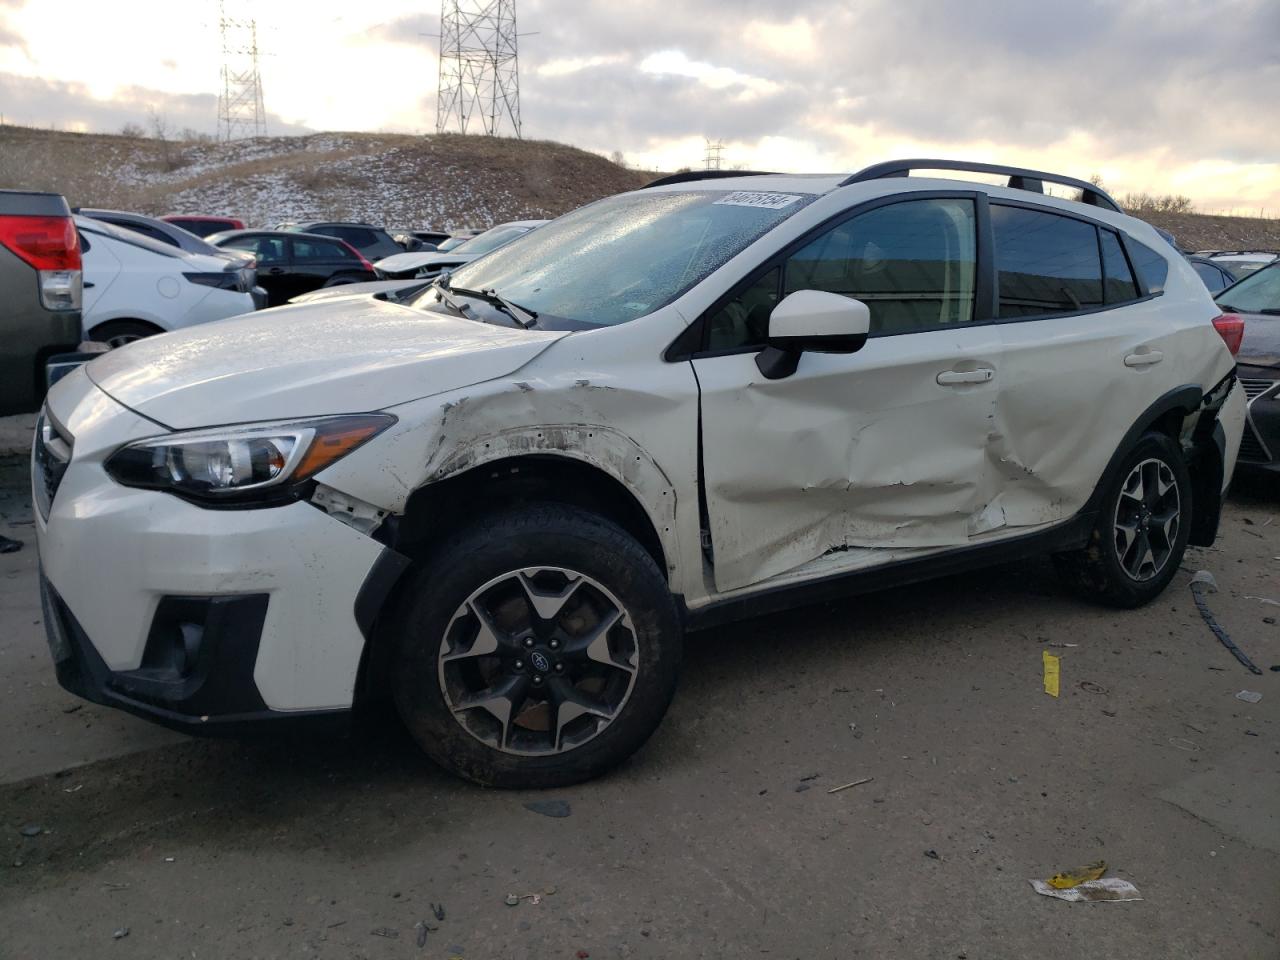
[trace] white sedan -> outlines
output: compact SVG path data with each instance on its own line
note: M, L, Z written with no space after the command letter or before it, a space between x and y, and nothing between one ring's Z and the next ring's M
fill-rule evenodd
M251 312L265 304L265 297L255 295L256 271L253 266L221 257L191 253L98 220L76 216L82 251L84 284L82 322L85 338L117 346L152 335Z
M392 255L376 262L374 267L381 279L407 279L430 278L470 262L506 244L549 221L543 220L526 220L503 223L481 233L445 252L433 251L409 252Z

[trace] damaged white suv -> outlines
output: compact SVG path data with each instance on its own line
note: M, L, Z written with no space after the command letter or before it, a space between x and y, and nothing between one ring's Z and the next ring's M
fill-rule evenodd
M1102 602L1131 607L1154 598L1172 578L1187 543L1210 544L1243 429L1244 399L1233 374L1239 322L1220 316L1194 271L1158 234L1088 183L1014 168L918 159L878 165L851 176L679 175L581 208L454 272L407 305L362 296L283 308L142 341L104 355L56 384L40 420L32 464L47 628L60 682L75 693L191 730L337 711L388 696L426 753L481 784L546 787L591 777L635 752L659 723L675 691L684 632L731 618L1031 554L1052 552L1073 586ZM1008 186L906 176L919 169L1001 173ZM1079 191L1079 201L1046 195L1045 181Z

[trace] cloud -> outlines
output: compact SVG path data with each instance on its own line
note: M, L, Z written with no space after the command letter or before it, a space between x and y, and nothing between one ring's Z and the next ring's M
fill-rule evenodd
M18 110L6 112L6 122L41 127L51 126L72 131L117 132L126 124L137 124L146 128L152 109L175 131L190 128L199 132L215 134L217 127L217 97L212 94L176 94L148 88L130 87L119 90L110 100L94 98L83 84L53 81L0 72L0 102L14 105ZM291 135L313 132L306 128L268 114L268 133L272 135Z

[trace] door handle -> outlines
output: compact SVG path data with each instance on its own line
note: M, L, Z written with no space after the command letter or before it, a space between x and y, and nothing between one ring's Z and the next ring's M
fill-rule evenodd
M936 382L941 385L951 385L989 382L994 376L994 371L989 368L981 368L969 371L962 371L952 370L940 372L936 378Z
M285 272L282 267L272 267L266 272L270 275L279 275Z
M1150 365L1160 362L1163 358L1163 353L1160 351L1151 351L1143 353L1131 353L1124 358L1124 365L1132 368Z
M89 289L94 287L96 283L89 281L82 281L82 289Z

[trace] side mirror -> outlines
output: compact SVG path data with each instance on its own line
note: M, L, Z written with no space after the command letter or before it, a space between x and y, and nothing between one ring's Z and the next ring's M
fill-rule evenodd
M802 352L852 353L861 349L866 342L870 325L870 310L866 304L856 299L821 291L801 290L788 295L773 310L769 319L768 335L769 345L756 356L757 367L767 379L781 379L794 374Z

